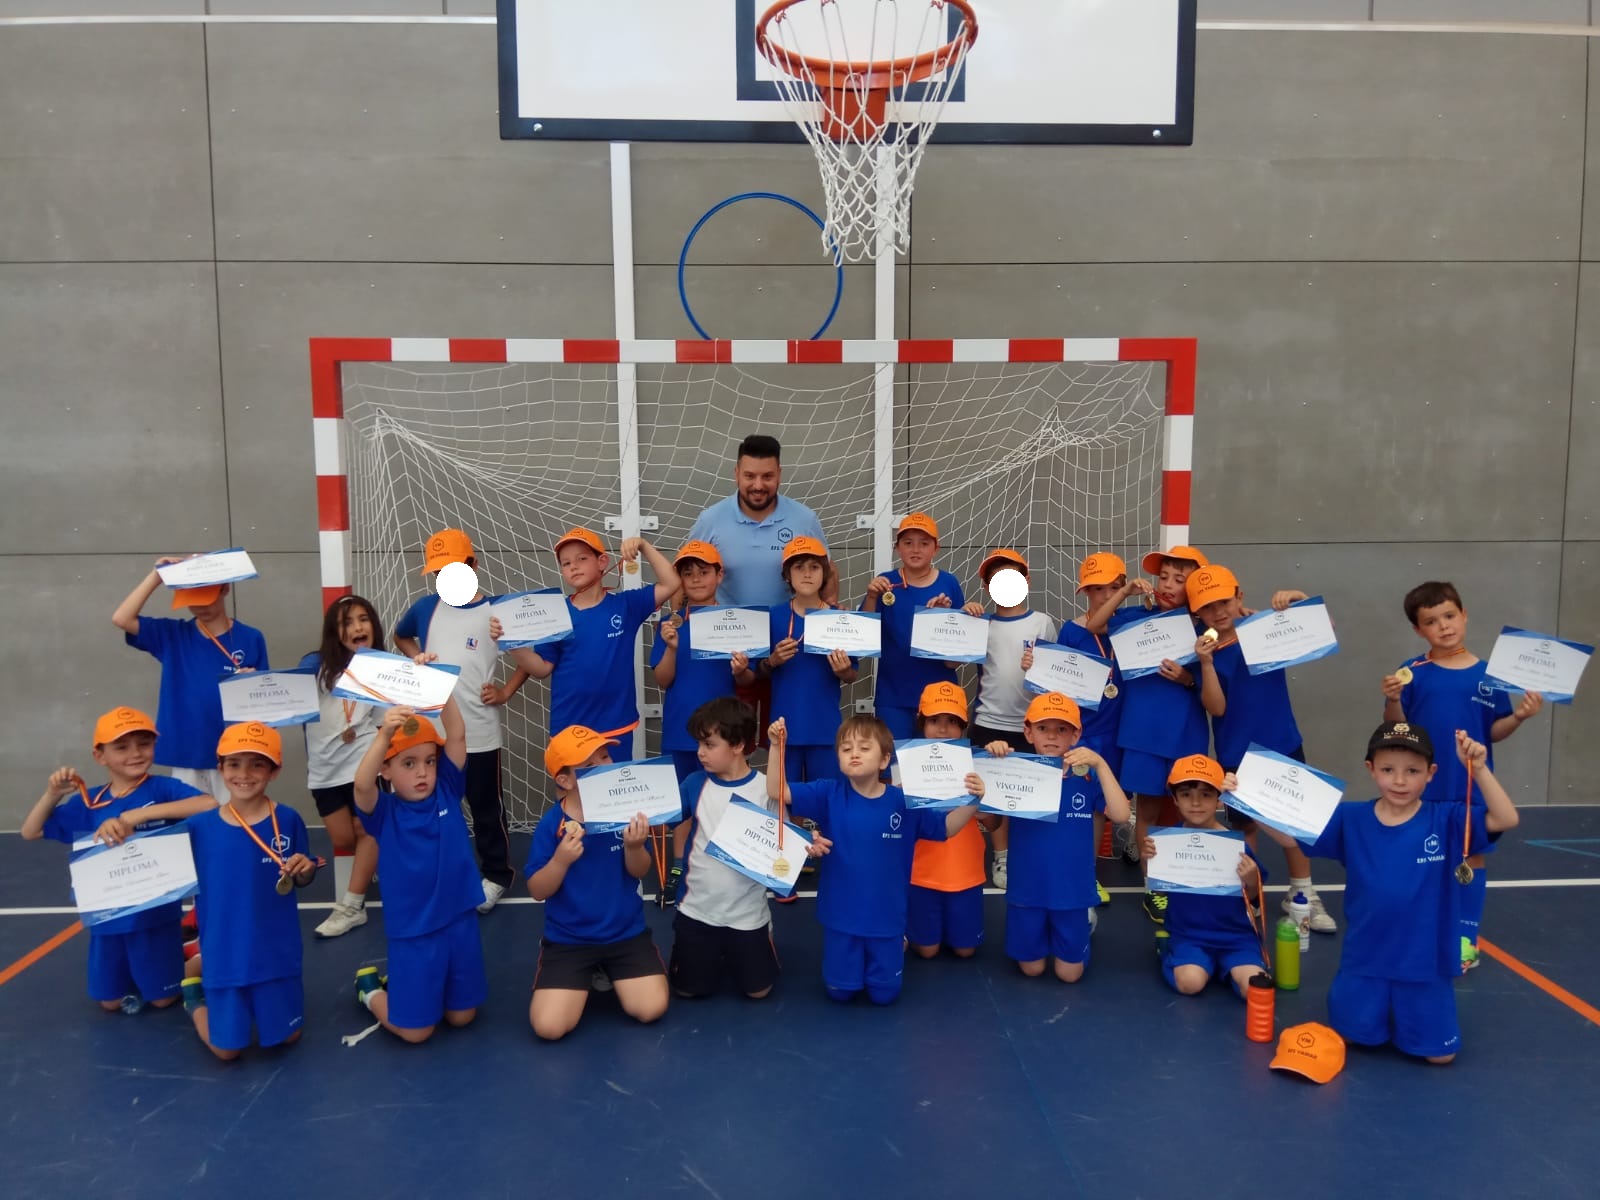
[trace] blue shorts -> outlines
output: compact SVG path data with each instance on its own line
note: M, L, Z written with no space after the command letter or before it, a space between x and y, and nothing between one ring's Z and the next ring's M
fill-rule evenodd
M177 995L184 975L183 937L178 920L122 934L97 934L92 928L89 932L88 970L88 995L96 1001L115 1001L136 993L148 1002Z
M1236 967L1249 966L1266 970L1260 947L1253 939L1243 939L1227 948L1216 948L1171 938L1162 956L1161 969L1166 982L1176 990L1175 969L1180 966L1200 966L1211 977L1226 975L1232 984L1231 973Z
M896 742L917 738L915 723L916 709L875 704L875 715L887 725Z
M304 1016L304 993L301 976L294 976L241 987L205 989L211 1046L225 1050L243 1050L251 1044L253 1025L259 1045L266 1047L282 1044L302 1028Z
M1005 954L1016 962L1034 962L1050 957L1071 964L1087 964L1090 956L1090 923L1087 909L1046 909L1007 904L1006 915Z
M1455 1054L1460 1048L1460 1035L1453 982L1446 977L1427 981L1397 981L1357 975L1340 970L1332 981L1327 1000L1330 1024L1348 1042L1375 1047L1390 1042L1406 1054L1422 1057L1436 1057Z
M1168 779L1177 757L1165 757L1123 747L1120 770L1114 772L1126 793L1158 797L1166 796L1168 790ZM1207 753L1207 748L1201 748L1197 753Z
M866 990L883 1003L899 994L903 983L904 943L902 937L859 937L824 928L822 970L824 984L828 989L853 994Z
M391 1025L407 1029L423 1029L437 1025L446 1011L464 1011L477 1008L487 999L487 981L476 912L469 911L458 916L447 926L431 933L411 938L390 938L388 942L388 1019Z
M919 946L947 945L957 949L975 948L982 943L984 932L984 910L982 885L955 892L945 892L912 884L909 896L906 937L911 944Z

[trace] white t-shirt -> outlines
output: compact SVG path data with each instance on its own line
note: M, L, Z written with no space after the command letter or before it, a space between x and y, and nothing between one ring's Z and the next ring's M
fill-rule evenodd
M380 726L381 711L372 705L343 699L319 688L319 721L305 724L308 759L308 787L316 790L352 783L358 766ZM354 729L354 739L347 744L341 738L346 727Z
M735 794L770 811L776 807L767 794L765 775L753 770L746 777L731 783L698 773L685 782L702 781L695 809L694 835L686 858L683 893L678 902L680 912L707 925L744 930L765 929L771 922L765 886L717 860L708 851L709 842Z
M987 646L987 653L979 686L974 723L1000 731L1019 732L1023 729L1025 712L1032 696L1024 686L1024 672L1020 665L1021 656L1028 641L1055 641L1058 631L1058 624L1043 613L1031 610L1015 617L991 617Z
M483 685L491 680L498 664L499 650L489 631L491 602L486 598L473 604L459 608L440 602L435 605L422 645L425 652L436 654L439 662L460 667L460 676L453 694L463 719L468 753L498 750L502 744L502 729L499 709L483 704L480 693Z

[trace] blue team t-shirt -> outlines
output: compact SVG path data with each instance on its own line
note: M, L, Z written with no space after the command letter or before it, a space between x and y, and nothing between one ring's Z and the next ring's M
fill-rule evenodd
M302 974L302 944L296 892L280 896L275 890L280 874L279 866L241 827L224 820L220 809L197 815L187 821L201 898L200 940L207 986L237 988ZM270 815L252 826L257 837L285 859L297 853L309 853L307 828L296 810L278 803L275 807L278 830L276 840Z
M717 594L719 604L746 607L769 607L782 603L788 592L781 573L782 549L796 536L809 536L826 543L819 519L809 507L779 492L772 512L759 522L750 518L740 508L737 493L708 506L698 517L685 540L702 540L718 548L725 571Z
M1226 704L1224 715L1211 720L1217 759L1227 770L1235 769L1252 742L1287 756L1302 748L1303 740L1292 711L1286 671L1280 670L1251 675L1237 641L1214 650L1213 661Z
M124 797L111 798L108 785L90 789L90 799L97 801L104 795L106 801L91 809L86 806L81 796L73 796L59 804L46 819L42 832L44 837L71 846L78 840L92 836L105 821L131 810L190 798L204 793L169 776L148 776ZM91 937L123 934L177 922L181 919L181 903L175 901L88 927ZM180 822L162 820L141 824L141 832L169 827Z
M1010 821L1009 881L1007 887L1007 905L1058 910L1086 909L1096 906L1094 816L1105 809L1105 799L1094 772L1086 776L1067 775L1063 778L1058 819L1054 823L1035 819Z
M570 640L536 648L538 655L555 666L551 679L551 733L581 724L603 734L628 729L639 722L633 672L635 635L655 610L654 587L649 586L617 592L607 592L598 605L583 610L567 602L574 633Z
M1102 697L1097 709L1080 706L1083 723L1079 742L1105 757L1115 770L1118 728L1122 711L1124 683L1108 636L1094 634L1075 620L1061 625L1057 641L1062 646L1108 660L1113 664L1109 683L1116 688L1116 696Z
M639 883L626 869L622 829L607 833L585 833L582 853L569 867L561 885L545 902L544 938L555 944L611 944L634 937L645 929ZM566 817L559 803L553 803L541 818L533 834L525 875L530 878L550 862L561 839L559 826Z
M1259 938L1247 912L1243 894L1223 896L1174 891L1168 893L1165 928L1174 943L1182 942L1213 950L1224 950L1243 944L1258 944ZM1254 851L1242 840L1239 846L1256 864L1263 882L1269 877Z
M788 602L770 609L770 635L772 647L790 636L802 645L794 657L771 672L771 719L785 718L789 743L796 746L833 745L842 719L840 711L842 683L831 667L827 655L807 653L804 648L804 618ZM853 667L859 667L859 660L853 657L849 660Z
M466 776L440 749L434 793L423 800L409 801L380 790L372 813L357 812L364 827L377 840L382 867L385 930L390 938L413 938L440 930L463 914L473 910L483 899L483 890L462 808Z
M193 619L139 617L139 632L125 635L125 644L149 653L162 663L157 719L160 736L156 744L154 763L169 767L202 770L217 768L217 745L225 726L218 682L221 677L237 673L240 668L269 669L265 638L259 631L236 620L218 639L222 649L200 630Z
M1339 860L1346 868L1345 914L1347 925L1339 970L1375 978L1418 982L1459 975L1459 906L1467 890L1453 878L1462 853L1466 806L1464 802L1423 803L1412 817L1398 826L1384 825L1377 817L1376 801L1340 803L1318 840L1301 843L1308 855ZM1484 807L1473 804L1470 853L1481 853L1487 844Z
M1462 729L1488 749L1487 764L1492 771L1494 762L1490 730L1496 721L1513 713L1510 694L1493 688L1486 683L1487 664L1484 660L1464 669L1447 669L1425 657L1403 663L1413 671L1412 681L1402 688L1400 703L1407 722L1425 727L1433 743L1438 769L1422 794L1425 800L1465 801L1468 774L1455 753L1455 730Z
M813 820L834 844L821 873L817 914L823 928L859 937L902 937L905 931L912 864L917 840L946 841L946 811L907 808L901 788L891 785L876 799L863 796L845 779L789 784L791 814Z
M1127 680L1121 685L1123 704L1119 720L1118 746L1169 759L1208 752L1210 736L1198 686L1188 687L1154 673ZM1118 609L1108 623L1108 632L1115 632L1125 625L1146 619L1150 614L1139 604Z
M953 609L959 610L965 604L964 595L957 577L941 569L932 584L922 587L905 584L902 571L894 569L882 573L894 584L894 604L885 607L880 596L877 609L881 619L881 651L876 670L875 701L878 706L916 710L925 687L938 682L958 683L956 671L941 660L915 657L911 653L912 624L915 610L941 594L949 598Z
M689 621L686 614L677 629L678 639L675 675L672 684L663 690L663 719L661 748L663 752L694 752L698 744L688 730L689 717L707 701L734 693L734 687L729 660L723 659L694 659ZM654 669L662 660L668 648L657 631L651 650L650 665ZM702 611L713 606L700 606L685 612Z

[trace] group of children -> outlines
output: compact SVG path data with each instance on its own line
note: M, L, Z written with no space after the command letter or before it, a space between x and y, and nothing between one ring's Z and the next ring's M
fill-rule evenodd
M671 562L643 538L622 541L622 563L649 562L655 586L612 593L604 584L612 560L598 534L574 528L552 547L569 594L572 638L510 653L517 671L504 686L494 681L500 631L483 593L456 607L427 594L403 615L393 643L403 654L460 668L460 681L436 724L421 713L339 699L332 686L357 651L384 645L382 620L370 602L349 595L329 606L315 655L322 720L307 727L311 792L337 848L356 856L349 886L317 933L335 937L365 921L364 892L382 862L389 972L358 971L356 997L383 1026L410 1043L472 1020L488 991L475 913L491 911L512 880L499 780L500 707L530 678L551 680L551 732L544 760L557 792L535 831L524 876L545 917L528 1019L540 1038L561 1038L577 1025L594 988L614 989L623 1010L642 1022L660 1018L671 996L709 996L727 973L744 996L764 998L779 978L766 888L710 853L710 839L735 798L807 821L810 858L823 859L818 900L825 990L835 1000L895 1001L905 954L972 956L982 941L987 830L995 885L1006 892L1005 952L1025 975L1082 979L1103 892L1094 875L1104 822L1135 822L1131 851L1146 861L1158 851L1148 831L1170 804L1168 821L1211 830L1246 746L1304 759L1283 673L1249 674L1233 627L1248 611L1236 577L1191 546L1146 555L1148 580L1130 577L1116 554L1090 554L1078 571L1084 611L1062 626L1020 601L986 614L937 563L938 524L912 513L895 533L900 567L871 579L860 606L881 616L875 716L841 716L842 689L860 669L851 655L804 653L805 614L821 607L832 564L820 540L796 536L781 554L790 601L770 611L770 652L757 661L694 657L691 614L715 604L724 565L715 546L691 540ZM163 663L160 722L125 708L101 718L92 751L110 779L93 797L75 770L57 770L24 827L24 836L121 841L137 827L187 819L199 876L199 952L186 969L176 904L91 929L91 996L108 1008L171 1004L180 991L203 1041L225 1059L251 1043L292 1042L301 1031L300 938L292 891L314 877L303 821L265 795L283 762L278 732L255 724L221 729L216 674L265 667L265 642L223 610L226 587L175 593L191 622L139 617L159 581L153 572L119 607L113 621ZM1450 584L1426 583L1406 597L1407 616L1430 650L1383 679L1384 721L1367 748L1377 801L1343 804L1321 838L1304 845L1262 827L1284 850L1291 890L1307 895L1313 930L1336 930L1311 883L1308 855L1337 858L1347 870L1345 953L1328 1002L1334 1026L1348 1038L1447 1062L1458 1043L1450 978L1473 963L1489 841L1518 819L1492 772L1490 746L1540 710L1536 693L1511 706L1464 645L1465 607ZM638 883L654 869L644 817L611 834L585 833L578 772L633 755L632 649L638 629L676 595L657 629L651 665L664 696L663 749L677 765L684 815L661 886L676 902L671 960L663 965L644 922ZM1236 989L1265 965L1258 830L1231 812L1228 825L1247 834L1239 897L1147 894L1167 983L1187 995L1224 973ZM1061 761L1061 800L1055 821L975 817L984 781L967 776L972 802L946 811L911 807L891 774L896 741L914 737L967 741L997 758L1019 750ZM991 618L973 711L952 665L911 652L915 610L947 606ZM1187 609L1195 618L1195 668L1164 661L1157 673L1123 678L1108 636L1151 610ZM1042 638L1112 661L1101 704L1087 712L1062 693L1030 694L1022 679ZM426 542L424 574L476 558L466 533L443 529ZM769 688L771 757L765 776L751 765L763 722L734 689ZM1000 548L978 565L982 585L1005 567L1028 574L1024 555ZM1305 593L1279 590L1270 603L1284 609ZM1458 843L1472 871L1449 861Z

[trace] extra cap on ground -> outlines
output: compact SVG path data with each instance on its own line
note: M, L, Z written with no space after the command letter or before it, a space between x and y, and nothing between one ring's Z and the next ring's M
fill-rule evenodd
M1207 565L1199 568L1189 574L1185 582L1185 587L1190 611L1197 611L1210 603L1221 600L1231 599L1238 595L1239 589L1236 578L1230 570L1225 567L1214 565Z
M1176 761L1168 777L1168 787L1176 787L1179 783L1192 782L1204 782L1221 791L1225 772L1217 761L1205 755L1189 755Z
M598 555L606 554L605 544L597 533L589 529L581 527L576 527L571 529L555 542L552 548L553 552L559 555L560 551L564 545L576 542L585 546Z
M425 564L421 573L426 574L437 571L452 563L463 562L474 556L473 544L467 534L459 529L445 528L433 534L424 545Z
M1333 1029L1318 1023L1306 1023L1286 1028L1279 1038L1277 1053L1269 1065L1270 1069L1288 1071L1320 1084L1325 1084L1338 1075L1345 1065L1346 1049L1343 1039Z
M92 746L106 745L131 732L146 731L159 736L154 720L147 713L127 707L120 707L100 716L95 723Z
M679 550L673 561L675 566L685 561L696 561L721 568L723 561L717 548L708 542L700 540L690 540Z
M408 734L405 729L410 725L409 721L396 731L385 752L385 761L407 750L423 744L444 745L444 739L430 719L419 714L410 719L415 722L415 728Z
M553 777L565 769L582 765L600 746L614 746L620 743L615 739L606 737L586 726L567 726L552 738L546 749L544 759L547 772Z
M918 714L925 717L944 714L954 716L966 723L969 719L968 700L963 689L957 685L946 681L929 684L922 690L917 710Z
M1154 551L1145 555L1141 561L1141 565L1146 574L1157 575L1164 560L1171 559L1192 562L1201 567L1207 566L1210 562L1206 555L1194 547L1185 545L1178 545L1165 550Z
M173 590L172 609L195 608L207 606L215 602L223 595L226 584L217 584L188 588L178 588Z
M257 722L233 724L224 730L217 746L217 754L219 758L238 753L255 753L267 758L276 765L281 766L283 757L281 737L277 729Z
M939 530L936 522L931 516L920 512L907 514L900 522L896 530L895 541L902 535L909 531L919 531L925 534L937 542L939 538Z
M1423 755L1430 764L1435 761L1435 752L1429 733L1420 725L1404 722L1385 722L1376 729L1369 739L1365 758L1370 762L1376 752L1383 749L1404 749Z
M811 556L826 560L828 556L827 548L820 540L807 536L799 536L791 539L782 550L781 563L786 564L799 556Z
M1005 566L1012 566L1026 574L1028 570L1028 563L1021 553L1013 549L1001 547L991 550L980 563L977 572L980 579L986 579L990 571Z
M1076 702L1062 693L1051 692L1033 697L1025 713L1025 721L1030 724L1037 724L1043 721L1053 719L1061 720L1080 730L1082 726L1080 710Z
M1111 584L1127 574L1126 562L1117 555L1105 552L1089 555L1079 567L1077 593L1083 592L1087 587Z

